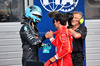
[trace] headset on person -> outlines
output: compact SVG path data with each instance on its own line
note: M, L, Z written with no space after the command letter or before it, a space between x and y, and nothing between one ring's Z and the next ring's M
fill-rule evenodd
M83 24L84 20L83 15L79 20L79 24Z

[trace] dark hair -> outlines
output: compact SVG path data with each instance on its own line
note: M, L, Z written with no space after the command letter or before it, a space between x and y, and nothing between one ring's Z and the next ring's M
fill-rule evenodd
M62 25L66 25L67 19L66 15L61 13L57 13L59 14L55 14L54 19L55 20L58 22L58 20L61 24Z

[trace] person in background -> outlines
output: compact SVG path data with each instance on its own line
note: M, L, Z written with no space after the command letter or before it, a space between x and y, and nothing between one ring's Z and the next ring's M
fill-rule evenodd
M73 38L73 47L72 56L73 66L83 66L84 54L83 50L84 50L83 46L85 38L87 34L87 30L86 26L84 26L81 24L85 21L84 20L82 16L82 13L80 12L75 11L74 13L73 11L73 18L71 22L72 26L68 26L67 24L67 28L71 31Z

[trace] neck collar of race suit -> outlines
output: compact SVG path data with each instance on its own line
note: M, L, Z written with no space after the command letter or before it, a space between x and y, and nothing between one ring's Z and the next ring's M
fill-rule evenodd
M66 29L66 26L61 27L59 30L58 30L53 33L53 34L57 34L58 33L64 29Z

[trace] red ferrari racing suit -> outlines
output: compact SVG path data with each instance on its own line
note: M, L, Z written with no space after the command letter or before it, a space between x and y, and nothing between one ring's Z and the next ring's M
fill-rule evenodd
M50 39L51 43L55 46L57 47L56 55L55 56L57 57L55 57L57 60L58 66L72 66L72 60L71 56L72 48L72 39L73 41L71 33L69 30L70 29L68 29L64 26L65 27L61 27L58 31L56 31L55 39L53 38Z

